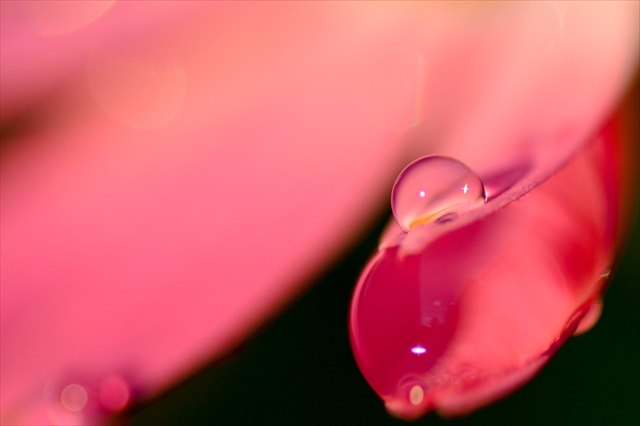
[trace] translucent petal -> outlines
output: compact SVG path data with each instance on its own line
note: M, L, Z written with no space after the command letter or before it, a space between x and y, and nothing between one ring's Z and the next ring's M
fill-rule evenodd
M411 159L434 152L459 158L481 176L496 209L501 203L499 193L522 194L551 175L602 122L627 86L638 59L637 3L570 3L562 13L545 2L473 9L418 3L117 2L64 33L47 35L37 32L18 2L0 2L2 79L1 221L2 262L0 343L2 421L42 423L47 416L45 389L78 369L99 377L124 376L137 397L154 395L212 358L223 355L300 292L301 283L348 246L381 206L398 172Z
M410 253L403 252L403 241L386 247L373 258L360 279L353 298L351 314L351 337L356 359L369 383L384 400L389 411L401 417L414 418L434 408L447 415L458 415L472 410L506 394L534 375L566 339L574 333L592 305L597 305L611 265L619 212L616 172L619 160L614 158L615 140L609 127L564 167L532 191L494 211L489 210L491 202L475 211L475 219L461 225L451 222L448 231L422 241L429 241L418 250L413 246ZM441 229L436 226L421 226L408 231L426 233ZM422 397L415 398L417 387ZM425 348L416 354L415 347Z

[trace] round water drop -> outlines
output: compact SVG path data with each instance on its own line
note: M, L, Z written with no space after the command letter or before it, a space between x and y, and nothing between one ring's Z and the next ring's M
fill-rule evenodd
M399 175L394 185L391 198L392 210L395 218L400 227L407 232L415 226L429 222L447 222L454 219L459 215L481 205L485 202L485 193L483 183L474 171L461 162L451 157L433 155L420 158L409 164Z

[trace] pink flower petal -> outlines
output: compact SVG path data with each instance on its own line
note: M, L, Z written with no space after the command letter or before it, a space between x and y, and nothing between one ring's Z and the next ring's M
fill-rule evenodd
M518 387L539 370L566 339L573 334L593 304L597 307L611 266L619 213L619 159L614 158L616 138L610 127L568 164L532 191L495 210L489 202L475 211L473 221L464 217L440 226L446 229L431 237L418 249L413 241L409 252L403 246L412 234L439 231L438 224L412 228L406 238L385 246L372 260L362 276L354 295L351 316L351 338L357 361L368 381L384 400L389 411L401 417L414 418L434 408L446 415L459 415L478 408Z
M2 252L1 314L2 420L17 423L59 421L60 393L73 383L84 388L99 420L102 383L110 377L126 378L132 396L153 395L212 356L220 356L300 291L298 284L348 245L384 199L397 172L410 157L436 151L461 159L486 179L492 196L502 191L521 193L550 175L601 122L624 90L637 62L637 3L569 4L562 11L549 3L453 10L438 5L416 4L114 2L98 16L85 17L56 36L34 32L32 17L13 2L2 2L2 91L1 226ZM88 421L83 409L64 416L63 421ZM513 174L527 164L526 177Z

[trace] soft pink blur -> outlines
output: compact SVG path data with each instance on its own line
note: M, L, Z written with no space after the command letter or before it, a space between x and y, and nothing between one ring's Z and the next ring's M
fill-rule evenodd
M1 111L2 126L1 191L1 413L3 423L94 422L126 405L130 398L150 396L235 344L301 290L299 284L347 247L385 203L397 172L411 159L430 152L453 156L473 168L485 181L489 195L522 193L551 175L602 123L624 91L638 62L638 3L553 2L488 4L348 3L103 2L93 8L90 2L1 2ZM60 397L71 383L87 390L87 404L77 411L61 408ZM110 386L111 377L129 387Z

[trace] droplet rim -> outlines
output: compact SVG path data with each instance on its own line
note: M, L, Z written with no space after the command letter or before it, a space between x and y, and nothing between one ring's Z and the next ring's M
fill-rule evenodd
M407 234L411 229L427 224L434 223L443 224L452 222L486 204L488 199L486 189L482 180L478 174L473 169L463 162L454 157L443 155L434 154L420 157L412 161L403 168L397 176L393 184L390 198L390 202L393 218L403 233ZM464 167L478 179L482 193L482 203L469 208L460 210L449 208L444 208L436 211L426 216L413 221L407 229L398 218L398 213L394 202L400 182L408 170L412 169L417 163L436 158L450 161ZM445 216L449 219L443 222L439 222Z

